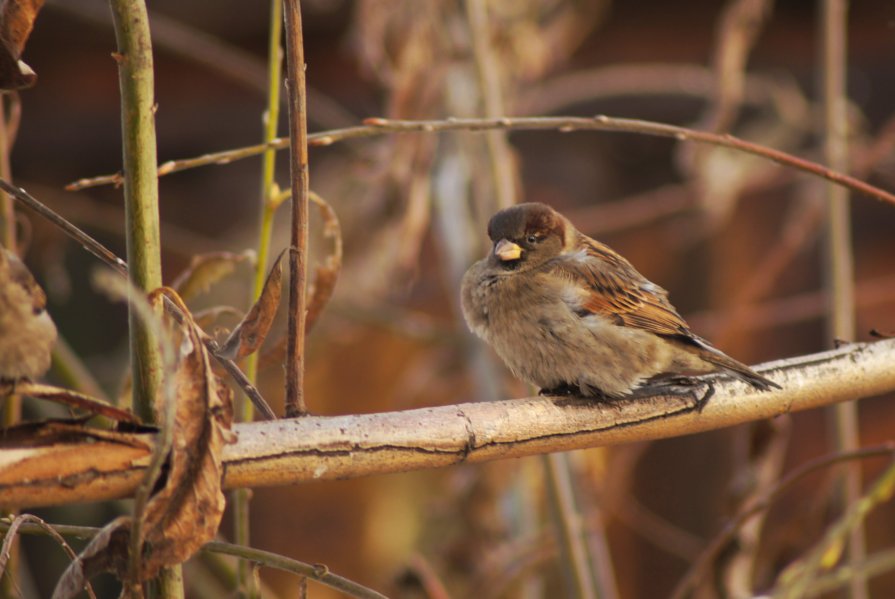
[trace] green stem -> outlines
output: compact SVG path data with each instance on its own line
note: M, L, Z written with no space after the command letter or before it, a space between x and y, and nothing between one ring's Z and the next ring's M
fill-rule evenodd
M158 183L155 120L153 56L146 5L142 0L110 0L118 51L115 57L118 64L121 107L127 258L130 279L136 289L146 292L162 286L158 203ZM156 333L138 315L131 301L129 308L131 364L134 412L149 423L154 420L153 404L162 387L162 360ZM181 568L177 566L161 573L158 591L160 597L183 597Z
M161 286L157 167L156 151L153 62L150 34L145 4L140 0L112 0L111 4L118 48L115 57L118 63L121 104L127 256L130 278L136 288L147 291ZM137 316L134 310L130 308L131 356L135 412L147 421L153 421L153 401L159 390L162 373L160 367L161 361L156 337Z
M260 225L257 252L257 262L250 304L254 303L261 295L267 272L276 204L273 199L276 194L275 178L276 150L270 148L262 155L262 161ZM282 27L283 21L281 0L271 0L269 28L268 59L268 100L264 118L263 143L267 144L277 137L282 73ZM234 492L234 539L237 544L250 546L250 490L242 489ZM237 569L237 587L245 596L254 598L259 596L259 590L256 586L250 563L240 560ZM250 422L254 419L254 410L251 403L240 397L237 410L241 421ZM253 383L257 381L258 361L258 352L249 356L246 367L247 378Z
M172 599L182 599L185 597L184 588L183 574L181 565L176 565L162 570L158 578L158 596Z
M276 150L270 147L262 155L261 203L260 224L255 275L251 298L252 303L260 297L266 277L271 245L274 213L278 204L275 200L276 191L275 180ZM280 92L282 81L282 5L280 0L271 0L270 29L268 51L268 102L264 118L263 144L268 144L277 137L277 129L279 118ZM254 383L257 377L258 353L249 356L246 369L247 377ZM243 402L246 407L241 412L243 421L251 421L253 414L252 406L247 402Z

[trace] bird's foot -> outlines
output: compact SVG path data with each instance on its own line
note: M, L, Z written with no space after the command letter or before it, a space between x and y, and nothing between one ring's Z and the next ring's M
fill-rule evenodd
M541 390L538 395L560 398L554 402L557 406L562 407L576 405L591 405L595 403L599 403L609 405L615 405L621 398L608 395L597 388L590 386L583 389L577 385L565 384L554 388Z
M563 397L580 396L580 392L577 386L566 384L562 384L555 387L547 389L545 388L540 389L538 394L542 396Z
M701 413L715 392L714 382L710 379L679 376L664 378L659 382L653 382L634 389L629 397L634 398L661 395L668 395L678 397L687 397L693 401L696 412Z

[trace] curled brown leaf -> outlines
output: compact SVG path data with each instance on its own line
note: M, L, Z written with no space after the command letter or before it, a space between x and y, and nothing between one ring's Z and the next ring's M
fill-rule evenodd
M261 345L268 334L280 302L282 286L282 258L287 250L283 250L276 259L265 282L261 295L245 316L222 345L218 353L222 357L229 359L237 359L245 357L255 352Z
M209 355L199 331L179 297L172 291L166 289L166 294L187 317L179 328L181 353L175 377L176 411L172 450L165 487L151 498L146 508L144 525L145 535L142 573L144 578L153 577L163 567L183 562L215 535L225 506L225 499L221 491L222 468L221 455L224 445L236 440L231 430L232 418L232 399L230 390L212 371Z
M341 269L343 249L341 229L337 215L330 205L316 193L311 192L309 197L318 208L322 217L324 227L323 232L324 236L332 241L332 251L322 264L316 267L309 294L309 299L305 327L306 333L310 332L332 295Z
M330 255L324 260L322 265L316 267L309 291L309 298L306 314L305 330L307 335L315 324L332 295L342 266L343 248L341 229L337 215L330 205L316 193L310 192L309 198L318 208L322 217L324 226L323 235L332 241L332 250ZM266 367L283 361L285 354L285 336L270 347L261 357L261 366Z

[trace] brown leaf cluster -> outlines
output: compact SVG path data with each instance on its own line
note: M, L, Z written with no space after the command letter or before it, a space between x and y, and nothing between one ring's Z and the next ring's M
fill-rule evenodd
M171 448L163 484L149 501L141 517L143 536L138 580L128 580L129 552L133 519L129 516L118 518L105 527L63 574L53 595L57 599L73 597L93 575L103 571L112 571L136 593L140 583L157 575L161 568L183 562L216 534L226 504L221 488L222 470L221 453L224 445L235 440L232 431L232 401L230 389L212 372L209 354L199 331L179 297L172 290L164 289L155 298L167 295L186 316L182 324L171 323L179 353L176 371L167 375L173 376L174 397L167 400L175 402ZM159 413L166 413L165 398L159 398Z

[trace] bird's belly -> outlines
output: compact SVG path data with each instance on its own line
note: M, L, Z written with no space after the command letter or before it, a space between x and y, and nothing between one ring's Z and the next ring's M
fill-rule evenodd
M495 314L489 327L489 341L506 364L517 376L542 388L551 389L566 385L579 388L582 393L592 394L598 391L609 396L625 395L649 377L663 371L669 360L667 343L659 337L641 330L615 325L607 319L595 315L582 318L572 312L563 304L557 303L554 307L541 310L541 316L526 318L521 313L507 314L502 319Z

